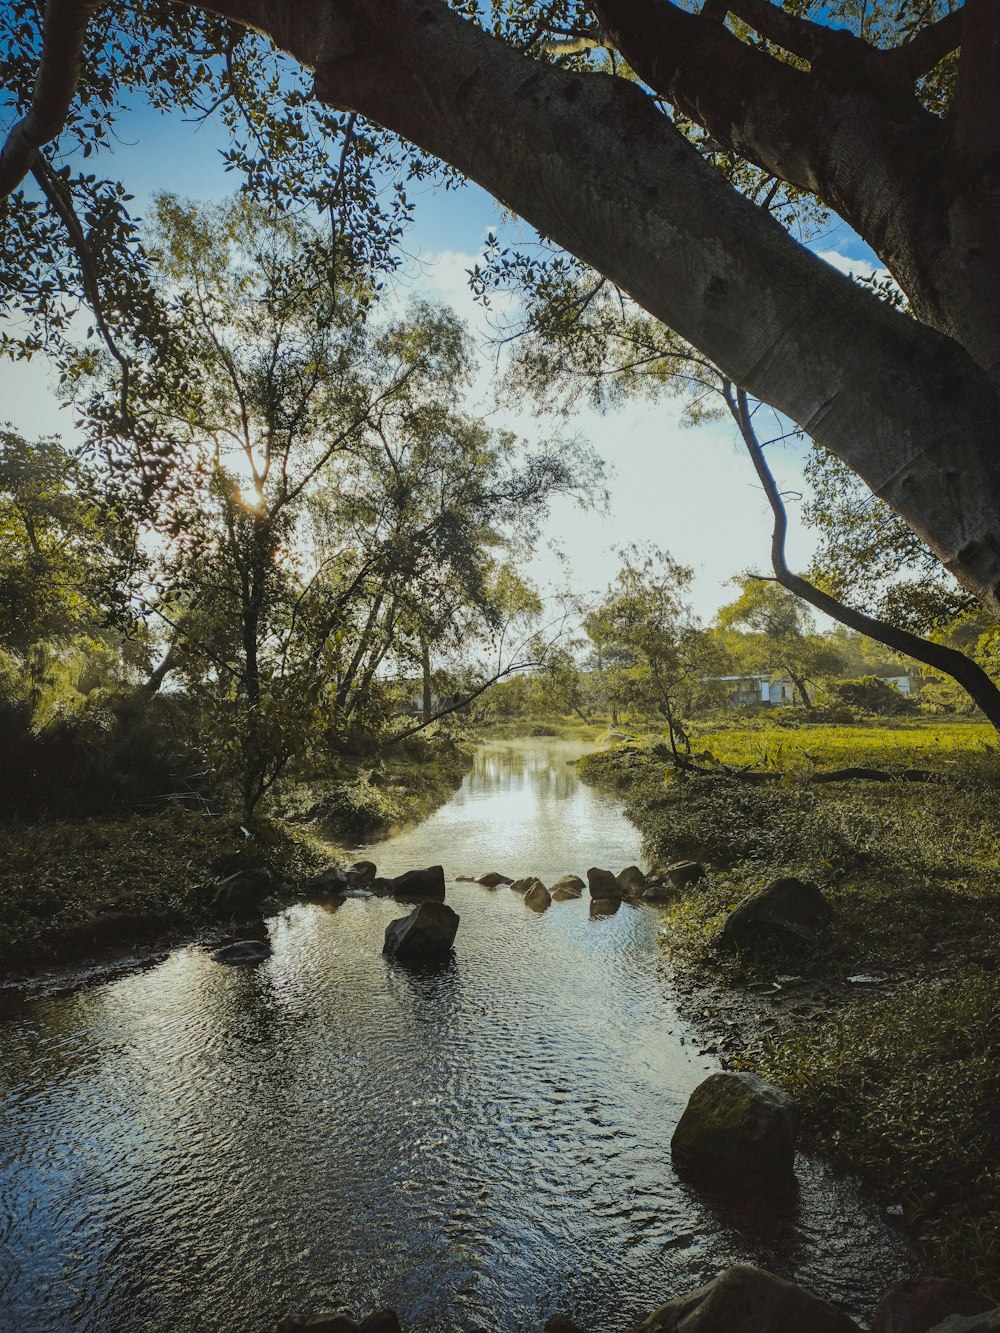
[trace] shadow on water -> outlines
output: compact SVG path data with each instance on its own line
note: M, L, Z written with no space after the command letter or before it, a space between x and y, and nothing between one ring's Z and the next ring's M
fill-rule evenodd
M760 1194L741 1207L680 1182L671 1166L668 1141L688 1095L710 1069L656 966L658 917L643 907L592 920L586 897L534 915L514 892L453 883L455 875L491 869L553 878L595 864L618 868L639 860L638 836L613 803L577 783L566 742L486 746L460 793L421 828L369 850L384 875L441 861L448 875L448 900L461 917L453 961L414 971L381 955L386 926L410 909L380 897L298 905L269 922L273 955L256 969L223 968L199 948L180 949L155 969L66 997L35 1001L0 1028L0 1326L24 1330L269 1330L289 1311L395 1306L410 1333L526 1333L562 1307L588 1328L613 1333L733 1262L759 1262L865 1314L882 1287L907 1270L907 1253L849 1186L802 1159L796 1194L785 1201Z

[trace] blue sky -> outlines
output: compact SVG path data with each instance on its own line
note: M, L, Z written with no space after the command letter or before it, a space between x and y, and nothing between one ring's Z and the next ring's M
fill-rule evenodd
M694 597L697 611L706 619L735 594L724 581L746 568L767 568L771 514L734 429L724 421L686 429L679 424L679 406L668 399L656 404L637 402L604 416L585 409L566 424L495 408L486 375L482 376L475 408L529 439L565 431L584 436L608 464L610 501L606 513L582 512L571 501L557 501L531 568L541 585L555 585L569 568L575 592L600 591L617 568L613 547L631 541L652 541L695 570ZM398 280L395 296L400 302L415 292L447 300L471 325L490 363L488 322L467 289L465 271L479 258L487 231L498 230L516 237L519 225L499 220L494 200L477 186L451 192L418 185L407 191L416 204L416 220L403 245L410 261ZM100 162L96 169L120 175L136 198L135 208L141 212L154 192L162 189L199 199L221 198L235 190L238 178L225 172L219 150L228 142L215 124L194 124L138 108L119 128L113 163ZM72 437L71 414L58 408L47 369L37 360L28 366L0 362L0 416L28 435L54 431ZM872 269L871 253L846 231L821 239L815 247L840 266ZM801 491L798 450L793 446L772 454L772 466L783 488ZM792 500L789 554L792 565L808 564L812 538L802 529ZM551 540L567 558L561 565L547 551Z

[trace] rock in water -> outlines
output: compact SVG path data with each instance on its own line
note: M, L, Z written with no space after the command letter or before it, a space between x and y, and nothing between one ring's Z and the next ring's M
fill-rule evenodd
M976 1315L969 1316L953 1315L933 1327L928 1333L1000 1333L1000 1306L989 1311Z
M814 944L831 920L832 910L816 885L793 877L784 877L773 881L734 909L724 923L718 939L719 949L730 951L766 942L770 939L799 940L809 944Z
M632 898L637 898L641 897L647 886L646 878L640 868L633 865L621 870L616 877L617 882L624 896Z
M524 896L524 903L537 913L543 911L551 905L552 899L544 884L536 880L526 892Z
M415 963L440 961L449 955L456 935L460 919L457 913L443 903L426 901L421 903L408 916L392 921L386 929L383 953L402 961Z
M392 896L408 901L443 900L445 895L445 880L443 867L439 865L426 868L412 870L392 878L373 878L368 885L372 891L381 895Z
M977 1291L959 1282L940 1277L918 1277L897 1282L882 1296L873 1316L872 1333L927 1333L951 1316L967 1316L983 1314L993 1309L992 1302Z
M692 1093L671 1140L671 1152L676 1166L690 1172L718 1178L788 1177L793 1173L795 1148L799 1119L797 1104L790 1095L750 1073L725 1071L708 1076Z
M509 886L513 891L520 893L524 893L536 883L541 882L534 876L527 876L511 882Z
M679 889L684 888L704 878L706 874L704 866L700 863L689 860L684 860L672 864L666 868L664 873L674 887Z
M229 964L255 964L264 961L272 955L271 945L265 941L250 939L244 939L225 945L214 952L212 956L215 962Z
M289 1317L279 1323L277 1333L401 1333L398 1318L394 1311L386 1309L371 1314L358 1323L343 1313L332 1313L301 1317Z
M704 1287L666 1303L628 1333L715 1333L859 1333L858 1325L834 1305L813 1295L802 1288L758 1269L747 1266L736 1266L725 1271Z
M551 890L552 895L554 900L561 901L580 897L585 886L585 882L579 877L575 875L565 875L555 882Z
M501 885L511 885L514 881L510 878L498 872L488 872L476 878L475 882L482 886L489 888L495 888Z
M621 898L610 899L606 898L591 898L589 906L589 913L592 918L604 917L616 914L620 909L622 902Z
M230 915L245 913L254 914L258 911L261 901L273 891L275 884L275 877L267 867L257 867L238 872L221 881L213 891L211 901L212 907L219 913Z
M622 888L614 874L607 870L594 867L587 870L587 877L590 894L592 898L600 900L620 900L622 896Z

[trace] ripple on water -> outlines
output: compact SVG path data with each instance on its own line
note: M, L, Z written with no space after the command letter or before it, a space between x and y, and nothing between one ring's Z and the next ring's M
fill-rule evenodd
M386 900L349 900L334 913L314 904L292 908L273 925L274 956L257 969L219 968L199 949L183 949L153 970L62 999L40 1001L0 1030L0 1325L27 1330L269 1329L289 1310L393 1304L410 1330L528 1330L561 1307L594 1329L618 1330L664 1299L697 1285L731 1262L758 1262L863 1312L881 1287L905 1270L907 1256L849 1188L803 1159L796 1193L739 1211L676 1180L670 1166L668 1139L689 1091L705 1075L655 964L657 917L643 908L592 922L585 899L534 916L510 890L458 884L447 892L462 920L452 965L410 973L380 955L385 925L407 909ZM565 871L638 860L637 836L614 806L576 783L565 746L490 747L455 800L414 833L372 850L386 873L443 860L450 875L511 867L552 879Z

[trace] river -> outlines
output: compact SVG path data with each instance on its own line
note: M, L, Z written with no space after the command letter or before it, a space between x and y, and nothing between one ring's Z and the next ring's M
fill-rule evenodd
M448 877L447 899L461 916L453 964L439 971L410 972L380 955L385 926L408 909L386 898L295 905L271 923L274 956L255 969L221 967L200 947L181 948L160 965L67 996L35 999L0 1029L0 1328L49 1331L272 1330L282 1314L346 1307L358 1315L381 1305L395 1306L408 1333L526 1333L563 1309L588 1329L612 1333L735 1262L759 1263L865 1315L883 1287L907 1270L907 1251L850 1187L800 1156L796 1196L738 1207L679 1182L670 1166L669 1137L691 1089L715 1066L680 1017L657 958L658 914L646 906L591 920L586 897L536 915L512 892L452 880L491 869L552 879L597 864L617 870L639 859L638 836L613 801L579 783L570 762L583 748L575 743L535 739L484 745L460 791L422 826L365 850L385 874L441 861Z

